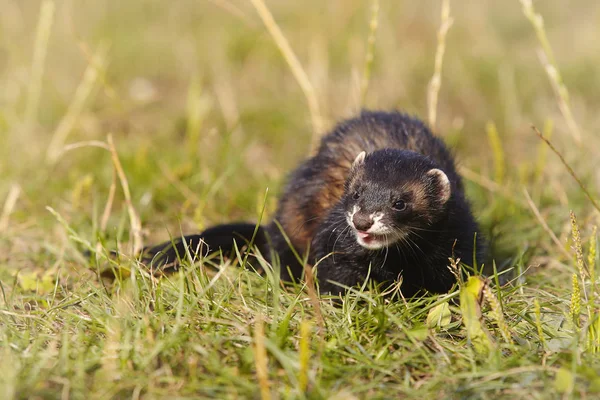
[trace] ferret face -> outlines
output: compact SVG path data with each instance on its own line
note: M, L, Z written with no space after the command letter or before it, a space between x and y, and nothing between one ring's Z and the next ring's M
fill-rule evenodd
M410 235L419 236L421 231L430 229L444 214L451 195L451 186L446 174L425 157L411 151L385 149L367 155L363 152L357 156L347 181L343 198L347 223L353 230L357 241L361 246L370 250L378 250L397 243L407 242L410 247Z

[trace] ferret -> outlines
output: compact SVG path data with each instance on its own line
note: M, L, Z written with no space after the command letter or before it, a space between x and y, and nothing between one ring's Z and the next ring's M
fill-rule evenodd
M279 201L273 221L261 227L247 222L214 226L198 235L191 235L144 250L143 260L178 265L179 256L184 259L186 246L195 256L198 248L231 254L235 240L242 244L250 242L270 263L279 262L282 281L301 280L307 265L315 266L320 293L340 295L350 287L363 284L367 278L381 284L390 285L402 280L401 291L406 298L425 292L446 293L454 285L457 275L449 267L449 259L454 258L469 266L484 258L485 244L464 192L464 188L451 153L441 139L433 135L422 121L399 112L364 111L357 117L341 122L323 138L315 155L306 160L290 174Z

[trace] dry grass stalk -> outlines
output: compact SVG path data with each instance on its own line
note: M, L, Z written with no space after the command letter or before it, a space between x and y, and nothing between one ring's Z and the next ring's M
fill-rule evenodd
M133 240L133 245L132 254L138 254L143 247L142 230L141 222L133 205L127 179L117 154L111 134L109 134L107 138L107 142L110 149L112 160L120 181L123 191L129 216L131 233Z
M45 0L42 4L40 10L40 14L37 26L36 38L34 48L33 59L27 95L27 100L25 112L25 122L27 127L30 127L32 123L36 120L39 107L39 103L41 94L42 78L44 73L46 56L47 52L48 44L54 18L55 5L52 0Z
M550 228L539 211L537 207L531 198L526 188L523 188L523 192L528 203L531 209L538 221L542 227L549 235L552 240L555 244L560 250L567 259L571 259L571 254L569 254L555 234Z
M446 44L446 39L447 33L453 22L453 20L450 16L450 0L442 0L441 19L441 23L437 37L438 41L435 58L434 73L429 83L427 96L428 108L428 118L431 129L435 129L437 114L437 110L438 96L441 85L441 73Z
M9 218L13 211L21 192L21 187L15 183L10 188L5 202L3 208L2 213L0 216L0 232L5 230L8 228Z
M270 389L270 383L268 377L268 362L267 353L264 341L265 341L263 320L259 318L256 320L254 332L254 351L256 370L262 400L266 400L271 398Z
M367 42L367 47L364 70L361 85L361 104L364 104L366 95L368 88L371 72L372 65L374 58L374 51L379 20L379 0L373 0L371 20L369 26L369 34Z
M323 315L321 310L320 301L316 288L313 269L311 266L306 265L304 269L305 273L305 281L307 289L310 302L315 312L320 335L323 336L325 331L325 324Z
M464 177L463 178L473 182L486 189L493 193L499 194L500 195L514 204L518 205L524 208L527 208L527 206L521 199L514 196L514 192L508 187L499 184L487 177L468 168L463 165L459 165L458 167L460 175Z
M558 102L559 108L564 117L570 132L578 145L582 145L581 132L576 122L571 110L568 91L562 80L558 69L548 61L547 55L541 51L537 53L540 61L544 67L548 76Z
M539 137L541 139L547 144L550 148L559 158L562 163L567 169L569 173L576 181L586 196L590 201L596 210L600 211L600 206L597 202L592 196L586 187L577 176L574 171L566 161L562 155L553 145L535 126L532 126L533 129Z
M126 200L132 228L132 233L134 236L134 255L144 246L141 240L141 222L132 206L128 184L127 180L122 168L112 141L112 136L109 134L107 142L97 141L86 141L73 143L63 147L57 156L60 158L63 154L69 151L85 147L96 147L101 148L110 152L114 166L113 174L106 205L105 205L100 224L100 231L104 232L107 227L116 191L116 180L119 175ZM135 232L139 232L140 238L135 239ZM99 250L101 246L99 242L98 246Z
M110 152L110 148L105 142L93 140L91 141L85 141L73 143L64 146L59 154L59 158L65 153L69 151L85 147L95 147L102 148Z
M263 0L250 0L254 6L267 29L278 47L291 70L296 80L300 86L306 98L310 112L313 130L313 134L311 143L313 150L318 143L319 137L323 130L323 123L320 111L320 106L313 86L289 43L283 34Z
M75 93L73 100L69 106L67 112L61 120L54 133L47 150L47 161L54 164L62 153L65 141L72 130L79 116L82 112L86 101L90 95L98 79L99 71L102 70L105 60L107 51L105 47L100 47L98 51L93 56Z
M541 62L545 69L552 86L562 114L569 128L571 134L578 145L581 145L581 133L571 111L569 95L568 90L565 85L556 64L551 47L544 28L544 21L542 16L536 12L533 6L532 0L520 0L525 15L532 25L535 31L541 46L541 50L538 54Z
M113 169L111 184L109 188L109 192L107 200L102 216L100 226L100 230L105 233L108 222L108 218L109 219L116 190L116 184L117 174L116 169Z

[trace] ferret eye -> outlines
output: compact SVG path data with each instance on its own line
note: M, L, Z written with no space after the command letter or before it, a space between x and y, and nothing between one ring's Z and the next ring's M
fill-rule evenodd
M357 200L360 198L360 193L357 191L355 191L352 196L352 199Z
M406 210L407 206L405 202L406 201L400 200L398 201L397 201L393 204L392 208L397 211L402 211Z

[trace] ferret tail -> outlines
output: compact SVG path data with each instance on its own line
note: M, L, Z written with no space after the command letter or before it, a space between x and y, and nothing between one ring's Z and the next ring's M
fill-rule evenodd
M194 261L213 252L222 252L224 257L235 257L235 245L241 251L243 247L247 249L253 247L259 250L264 257L268 257L269 249L265 226L249 223L231 223L212 227L199 234L185 236L143 249L141 260L149 265L163 269L177 268L182 260L189 260L190 255Z

